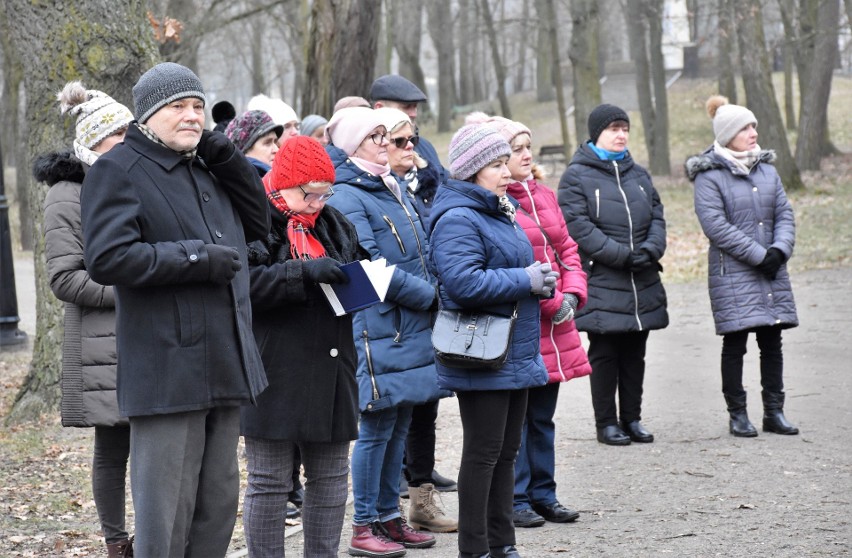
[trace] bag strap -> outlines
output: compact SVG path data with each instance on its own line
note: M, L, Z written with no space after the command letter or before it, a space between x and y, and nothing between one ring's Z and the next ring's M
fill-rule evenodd
M541 232L544 237L547 244L549 245L553 252L557 262L560 266L569 271L574 271L575 269L565 264L561 259L550 237L543 227L539 223L536 218L527 211L521 206L519 204L518 208L521 211L534 222Z

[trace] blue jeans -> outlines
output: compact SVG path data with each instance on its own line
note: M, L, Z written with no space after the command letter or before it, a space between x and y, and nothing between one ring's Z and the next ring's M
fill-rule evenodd
M351 461L354 512L353 523L357 525L366 525L376 521L384 522L399 517L399 481L407 435L412 413L412 406L402 406L369 413L362 413L360 417L359 437L354 446Z
M531 504L550 505L557 502L554 474L555 466L555 426L553 420L558 399L559 383L552 383L544 386L528 389L528 402L521 444L515 465L514 510L531 509Z

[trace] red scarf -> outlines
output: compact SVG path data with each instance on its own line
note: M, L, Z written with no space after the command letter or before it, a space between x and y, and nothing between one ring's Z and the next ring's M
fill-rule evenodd
M267 191L267 197L276 210L287 218L287 236L290 243L290 253L293 258L302 260L315 259L326 256L326 251L314 232L314 227L321 210L313 214L304 214L295 212L290 209L278 190L271 190L271 180L265 179L271 175L268 173L263 181Z

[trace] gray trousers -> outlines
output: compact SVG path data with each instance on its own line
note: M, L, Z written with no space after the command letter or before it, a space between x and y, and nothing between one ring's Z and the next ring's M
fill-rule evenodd
M235 524L239 494L239 473L236 450L239 436L239 406L229 406L176 414L131 417L131 485L135 514L134 557L139 558L220 558L226 555Z
M245 437L248 474L248 481L243 504L243 523L250 558L281 558L285 556L284 544L285 519L288 494L292 489L293 458L296 448L300 451L306 479L302 518L304 541L304 556L312 558L334 558L338 556L341 533L343 526L348 487L349 460L349 442L316 443L310 442L294 442Z

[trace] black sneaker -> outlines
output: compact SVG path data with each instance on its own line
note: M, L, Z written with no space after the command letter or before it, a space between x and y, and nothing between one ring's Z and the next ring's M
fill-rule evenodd
M522 528L532 528L541 526L545 524L545 519L530 508L526 508L513 511L513 522L515 527Z

